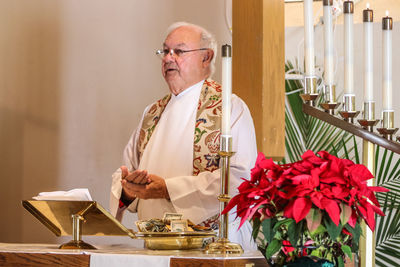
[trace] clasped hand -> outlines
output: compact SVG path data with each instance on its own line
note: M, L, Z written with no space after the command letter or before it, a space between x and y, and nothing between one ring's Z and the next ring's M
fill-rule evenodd
M169 196L165 181L164 179L158 176L153 174L148 174L147 170L134 170L133 172L129 172L126 166L121 166L121 183L123 191L122 193L124 198L128 200L132 201L136 198L147 199L157 199L161 198L165 199L169 199Z

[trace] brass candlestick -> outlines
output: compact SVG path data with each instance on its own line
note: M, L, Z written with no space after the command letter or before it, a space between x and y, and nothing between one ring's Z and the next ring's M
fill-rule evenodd
M394 128L394 111L392 110L384 110L382 113L382 126L381 128L377 128L378 132L385 138L389 140L392 140L392 136L398 131L398 128Z
M300 96L303 100L306 103L312 106L316 105L315 104L315 101L319 95L318 96L317 89L317 77L315 76L305 76L304 79L304 94L300 94Z
M343 110L338 113L342 116L342 118L345 120L352 123L354 122L354 118L358 116L359 112L360 111L356 111L355 106L355 95L353 94L347 94L343 96Z
M228 135L221 135L221 143L220 150L219 154L221 158L221 193L218 197L220 204L219 232L218 240L208 245L205 250L205 253L210 254L242 254L243 250L240 244L231 243L228 238L228 228L229 218L228 213L222 215L222 212L226 207L230 200L229 191L230 162L230 157L236 152L232 152L232 136Z
M336 86L334 85L325 85L323 90L324 100L325 102L320 104L320 105L325 111L326 112L332 115L335 115L335 110L339 105L341 103L337 103L336 100Z

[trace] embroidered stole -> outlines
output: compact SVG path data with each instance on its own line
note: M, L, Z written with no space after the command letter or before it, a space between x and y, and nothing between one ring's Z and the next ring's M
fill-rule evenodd
M220 158L218 154L220 146L220 133L222 106L221 86L211 79L207 79L203 84L200 95L198 105L194 132L193 153L193 175L196 176L200 173L206 171L213 172L219 168L219 160ZM140 160L148 142L160 118L171 97L170 93L163 98L154 103L144 116L137 145L138 156ZM208 219L202 224L216 228L215 224L219 214Z

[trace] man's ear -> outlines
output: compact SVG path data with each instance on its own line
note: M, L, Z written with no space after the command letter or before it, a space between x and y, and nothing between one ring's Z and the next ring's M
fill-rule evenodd
M203 63L206 62L210 63L212 60L214 55L214 51L210 49L208 50L207 50L203 58Z

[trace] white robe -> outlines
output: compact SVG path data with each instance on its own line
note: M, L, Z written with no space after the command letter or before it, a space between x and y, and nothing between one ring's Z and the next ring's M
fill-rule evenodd
M138 219L162 218L164 212L178 212L195 223L199 223L219 213L219 204L217 197L220 193L220 174L219 170L212 172L202 172L197 176L193 176L193 148L194 132L198 101L203 83L203 81L192 86L176 96L172 95L144 151L140 163L137 157L136 145L142 122L132 136L124 152L124 163L131 171L137 169L146 170L165 179L171 201L164 199L136 199L127 209L133 212L138 212ZM232 96L231 131L233 142L233 149L236 153L231 159L230 195L235 195L238 187L242 181L241 177L250 179L250 169L254 166L257 154L254 126L249 110L243 101L235 95ZM235 220L236 214L231 211L230 216L229 237L230 241L240 243L245 250L253 250L257 248L251 238L251 226L247 221L238 232L239 219ZM125 209L118 209L119 200L121 195L121 172L119 168L113 175L110 203L110 211L120 220ZM151 105L144 110L144 116Z

